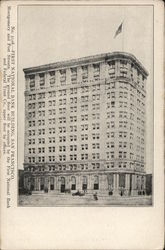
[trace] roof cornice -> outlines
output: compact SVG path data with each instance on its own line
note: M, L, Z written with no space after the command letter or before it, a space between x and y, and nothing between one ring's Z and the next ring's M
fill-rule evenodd
M129 60L136 65L137 68L146 76L148 76L148 72L147 71L137 58L133 55L131 53L121 52L116 51L116 52L109 53L105 53L91 56L83 57L80 58L67 60L53 63L37 66L33 67L25 68L23 70L26 76L27 75L37 73L54 70L58 70L70 67L76 67L82 65L100 62L103 61L113 60L120 59L124 59Z

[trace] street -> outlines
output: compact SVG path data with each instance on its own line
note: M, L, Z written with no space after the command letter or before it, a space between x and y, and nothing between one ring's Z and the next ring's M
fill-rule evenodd
M35 194L31 195L20 195L18 198L18 205L21 206L37 206L35 207L44 206L49 206L47 207L54 206L151 206L152 204L152 197L150 196L143 196L129 197L125 197L117 196L119 197L109 196L98 196L98 200L94 199L93 195L79 196L73 196L70 194L55 195L53 194Z

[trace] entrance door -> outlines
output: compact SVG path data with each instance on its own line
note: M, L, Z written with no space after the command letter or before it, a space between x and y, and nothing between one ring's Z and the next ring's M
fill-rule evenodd
M61 192L64 193L65 191L65 178L63 177L61 177Z
M40 186L40 190L44 190L44 177L41 177L41 178L40 182L41 180Z
M54 177L50 177L50 190L54 190Z

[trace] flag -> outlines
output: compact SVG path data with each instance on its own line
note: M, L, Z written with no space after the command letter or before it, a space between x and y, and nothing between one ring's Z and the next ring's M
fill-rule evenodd
M115 36L114 34L114 38L116 38L116 36L122 32L123 22L122 22L116 31Z

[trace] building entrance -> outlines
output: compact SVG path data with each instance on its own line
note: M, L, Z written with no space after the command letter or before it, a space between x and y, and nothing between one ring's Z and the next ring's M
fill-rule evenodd
M42 176L40 182L41 180L40 189L40 190L44 190L44 178Z
M54 177L51 177L50 180L50 190L54 190Z
M64 193L65 191L65 178L63 177L61 177L61 193Z

